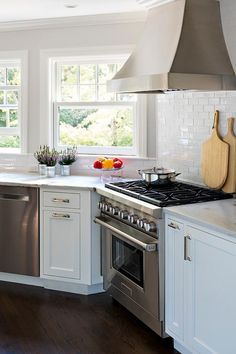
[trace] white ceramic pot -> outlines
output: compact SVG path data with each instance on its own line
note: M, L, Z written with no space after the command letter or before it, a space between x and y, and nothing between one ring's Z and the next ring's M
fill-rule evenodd
M61 175L64 176L68 176L70 175L70 171L71 167L70 165L62 165L60 166L61 170Z

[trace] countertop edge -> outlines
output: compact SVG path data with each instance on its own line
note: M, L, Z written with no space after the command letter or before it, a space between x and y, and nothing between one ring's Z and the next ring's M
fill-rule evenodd
M208 221L204 219L200 216L194 215L190 213L187 213L181 209L181 205L178 210L178 207L170 207L164 208L164 215L169 214L179 218L181 218L186 221L197 224L200 227L206 228L212 231L213 232L217 232L217 233L234 239L234 242L236 242L236 227L235 225L235 229L224 227L221 225L215 223L210 220ZM203 207L207 205L208 207L208 202L206 203L201 203L202 208ZM212 203L220 203L223 201L215 201L213 202L209 202ZM236 204L236 199L230 199L230 200L235 202ZM193 204L194 207L196 205L194 204ZM199 204L197 204L199 208Z

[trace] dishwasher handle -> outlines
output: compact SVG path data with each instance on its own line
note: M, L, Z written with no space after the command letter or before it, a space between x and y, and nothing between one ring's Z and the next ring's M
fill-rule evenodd
M11 193L7 194L8 193L2 194L0 192L0 200L13 200L20 201L29 202L30 199L28 195L18 194L9 194Z

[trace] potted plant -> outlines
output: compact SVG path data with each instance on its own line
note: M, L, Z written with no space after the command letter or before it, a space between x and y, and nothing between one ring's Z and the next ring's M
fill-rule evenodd
M63 150L60 155L59 158L58 162L61 168L61 175L66 176L70 175L70 168L73 163L77 160L77 149L74 145L74 147Z
M39 174L42 175L46 175L47 171L46 166L47 168L46 162L46 158L49 152L49 146L45 145L40 145L39 150L34 153L34 156L38 162L38 166Z
M59 154L54 148L51 151L49 148L45 157L45 161L47 168L47 176L50 177L54 177L55 175L55 167L57 163Z

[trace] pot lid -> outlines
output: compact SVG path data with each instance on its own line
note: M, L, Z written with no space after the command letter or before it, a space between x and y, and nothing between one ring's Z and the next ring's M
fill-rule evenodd
M139 170L141 173L150 174L164 175L173 174L176 172L174 169L165 168L161 167L154 167L150 169L140 170Z

